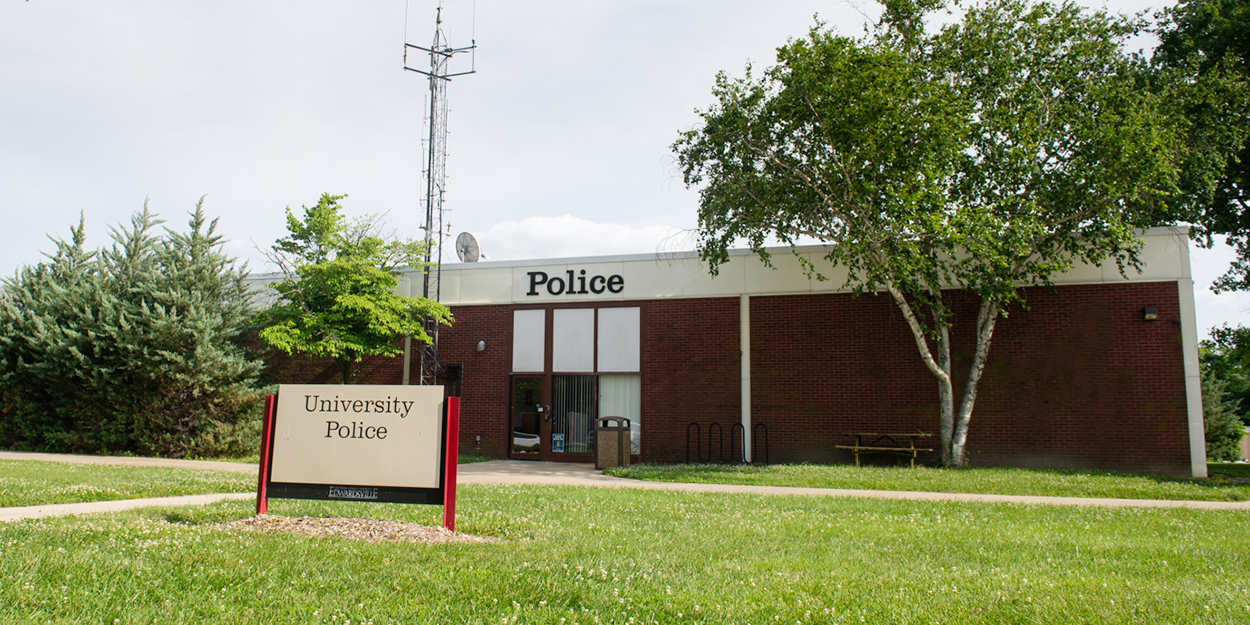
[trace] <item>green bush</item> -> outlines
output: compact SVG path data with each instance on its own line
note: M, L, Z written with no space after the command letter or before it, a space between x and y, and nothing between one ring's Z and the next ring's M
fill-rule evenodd
M246 270L222 252L215 221L207 225L201 204L192 212L188 232L154 232L161 222L145 207L133 216L129 228L112 228L113 246L97 252L84 250L84 226L81 220L68 242L54 238L56 250L47 261L22 268L14 278L4 280L0 314L0 394L4 403L0 424L0 446L61 452L126 452L174 457L238 455L255 451L262 397L257 381L262 365L242 344L249 333L250 301Z

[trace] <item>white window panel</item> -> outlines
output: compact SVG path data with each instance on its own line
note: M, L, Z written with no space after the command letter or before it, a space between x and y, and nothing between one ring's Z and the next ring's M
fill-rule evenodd
M598 372L640 372L640 307L624 307L622 308L599 308L598 359Z
M515 372L545 372L545 310L514 310L513 334L512 369Z
M553 372L594 372L594 309L555 309L553 313Z
M599 412L600 418L611 417L621 417L629 419L631 428L631 454L640 454L641 422L641 384L639 375L600 375L599 380Z

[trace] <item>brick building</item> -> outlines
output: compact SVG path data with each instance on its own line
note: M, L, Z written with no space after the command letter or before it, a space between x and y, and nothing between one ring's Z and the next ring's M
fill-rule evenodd
M463 364L461 450L493 456L590 462L594 419L606 415L631 419L634 460L673 461L740 458L742 452L772 461L851 462L845 432L938 432L936 382L921 361L907 326L888 295L855 297L840 290L845 274L831 268L828 281L808 280L788 249L775 255L772 270L747 251L736 252L715 278L691 253L443 265L439 299L453 309L455 324L440 334L440 361ZM1055 288L1027 287L1027 308L1014 304L997 326L969 432L967 455L970 464L1123 470L1184 475L1206 475L1193 296L1186 233L1173 228L1145 232L1142 270L1123 277L1115 267L1079 266L1055 280ZM956 292L956 376L971 356L977 302ZM326 364L284 359L273 363L282 382L336 381ZM360 366L361 382L400 383L401 359L375 359ZM827 266L818 247L798 249L817 266Z

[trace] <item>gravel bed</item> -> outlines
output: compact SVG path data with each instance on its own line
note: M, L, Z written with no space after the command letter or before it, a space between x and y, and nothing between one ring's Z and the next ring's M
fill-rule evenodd
M268 515L257 516L221 524L227 528L285 532L312 537L335 537L372 542L389 541L431 544L458 543L479 543L490 542L487 538L452 532L442 527L433 527L410 523L363 518L288 517Z

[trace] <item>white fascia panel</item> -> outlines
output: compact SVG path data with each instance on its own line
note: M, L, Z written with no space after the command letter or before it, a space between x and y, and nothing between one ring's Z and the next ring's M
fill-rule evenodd
M728 262L719 266L717 275L713 277L710 273L706 264L697 258L686 259L682 262L673 264L671 268L676 279L673 288L678 293L677 297L714 297L740 294L746 286L746 271L747 263L742 256L731 256Z
M454 303L461 304L487 304L506 300L510 296L512 272L509 268L466 269L459 272L458 296ZM451 303L451 300L444 299L444 303Z
M745 284L753 285L752 292L758 294L787 293L810 293L818 282L813 279L809 279L799 259L790 250L770 254L771 267L766 265L757 255L745 263ZM820 266L829 264L823 261Z
M1081 284L1100 283L1104 281L1104 276L1103 267L1097 265L1093 265L1078 261L1072 268L1063 274L1057 276L1052 280L1056 284Z
M1162 234L1145 238L1143 247L1139 254L1143 266L1141 272L1129 272L1131 278L1135 280L1158 281L1190 278L1188 267L1188 256L1190 241L1188 235L1179 233L1169 235Z
M555 302L604 302L671 298L730 297L745 293L768 294L845 292L846 270L842 267L834 268L823 258L830 248L823 246L800 246L795 249L829 279L825 281L809 280L802 271L790 247L781 247L769 250L778 269L770 271L751 250L731 250L727 262L720 266L718 276L711 276L705 263L690 252L550 260L492 261L483 263L451 264L443 267L444 280L450 279L444 293L444 304L539 304ZM1183 228L1155 228L1143 233L1144 272L1121 276L1113 261L1097 267L1079 263L1069 271L1052 279L1055 284L1094 284L1130 281L1167 281L1189 277L1187 230ZM547 289L552 279L567 283L569 271L573 271L575 282L597 276L621 275L625 285L620 293L603 292L569 293L568 283L556 295ZM530 295L530 272L545 272L548 282L539 286L535 295ZM458 294L456 289L453 275L459 277Z
M458 303L462 300L460 291L461 281L461 273L443 273L439 282L439 301L445 304ZM413 279L411 286L414 294L419 295L421 289L420 274L411 274Z

